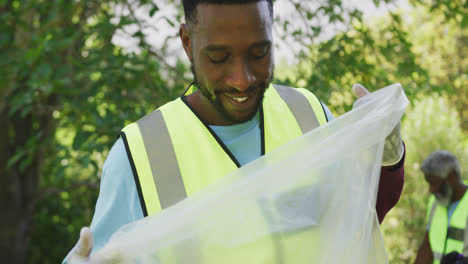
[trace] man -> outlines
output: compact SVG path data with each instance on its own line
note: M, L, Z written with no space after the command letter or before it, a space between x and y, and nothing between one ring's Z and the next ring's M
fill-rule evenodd
M428 156L421 165L421 169L429 185L430 197L427 210L427 217L428 223L427 228L423 242L418 252L415 263L419 264L426 263L440 263L443 256L454 251L467 255L468 243L468 235L465 230L468 217L468 195L466 195L467 186L462 182L460 165L456 157L448 151L435 151Z
M180 98L165 105L136 123L127 126L110 152L103 169L100 194L91 226L92 234L88 228L83 229L76 247L69 254L71 263L75 260L86 261L91 251L100 248L106 243L112 233L125 224L155 213L181 200L231 172L333 118L329 110L312 94L306 90L272 85L274 65L272 27L273 19L273 5L271 0L210 0L183 0L186 23L180 26L180 37L187 56L191 62L194 82ZM377 206L380 223L386 214L398 201L403 185L404 148L397 125L386 145L382 171ZM360 98L369 93L364 87L357 85L353 88Z

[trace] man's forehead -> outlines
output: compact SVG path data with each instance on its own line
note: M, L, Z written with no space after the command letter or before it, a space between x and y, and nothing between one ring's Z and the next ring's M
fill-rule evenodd
M437 176L430 173L425 173L424 175L426 180L429 181L433 182L436 181L441 180L441 178Z
M229 28L245 29L247 28L259 30L263 30L271 28L272 19L269 12L267 1L256 2L241 4L222 4L202 3L197 6L197 23L194 29L196 31L202 31Z

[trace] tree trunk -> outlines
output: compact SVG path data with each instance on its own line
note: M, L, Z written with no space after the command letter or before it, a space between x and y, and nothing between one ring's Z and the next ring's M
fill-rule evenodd
M39 186L39 182L44 156L44 147L40 147L42 144L30 147L28 145L28 154L20 158L17 162L12 165L8 166L8 160L21 150L25 148L27 141L40 131L45 132L42 138L46 138L50 137L50 127L52 123L52 118L50 113L37 113L32 112L23 118L19 113L9 117L7 108L0 113L0 124L4 125L0 131L0 172L0 210L2 217L0 217L0 257L2 263L21 264L25 263L26 259L26 252L29 246L30 240L30 228L36 202L35 199ZM22 162L27 158L31 158L31 163L22 166ZM39 128L33 129L33 122L39 122Z

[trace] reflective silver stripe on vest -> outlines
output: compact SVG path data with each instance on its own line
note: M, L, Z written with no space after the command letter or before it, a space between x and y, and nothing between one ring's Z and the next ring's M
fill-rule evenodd
M280 85L273 85L280 96L286 103L291 111L297 122L303 134L308 132L315 128L319 127L319 122L313 109L308 100L305 96L295 89Z
M437 207L437 203L438 202L434 201L432 206L429 218L428 225L430 227L432 222L436 207Z
M319 122L314 111L307 98L301 93L293 88L285 86L279 85L273 85L273 86L282 99L287 105L297 122L300 128L302 133L304 134L320 126ZM286 263L284 253L284 247L282 241L283 239L281 233L275 233L272 238L273 238L273 245L275 249L275 264L281 264ZM268 215L268 212L263 212L267 215Z
M464 238L463 242L464 241L463 251L462 254L466 256L468 256L468 218L467 216L465 227Z
M142 119L137 122L143 138L148 158L162 209L166 208L186 198L187 196L182 177L168 130L161 111L157 111L152 114Z
M463 242L464 240L464 233L465 231L466 230L453 227L449 227L447 231L447 238L448 238Z
M433 252L434 261L435 260L441 261L440 260L442 259L443 255L443 254L437 252Z

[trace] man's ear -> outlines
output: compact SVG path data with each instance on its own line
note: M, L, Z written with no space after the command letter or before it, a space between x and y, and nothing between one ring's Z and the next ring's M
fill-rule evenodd
M188 28L186 24L181 24L180 26L179 33L182 44L185 51L190 61L193 61L192 54L192 39L189 33L189 32Z

